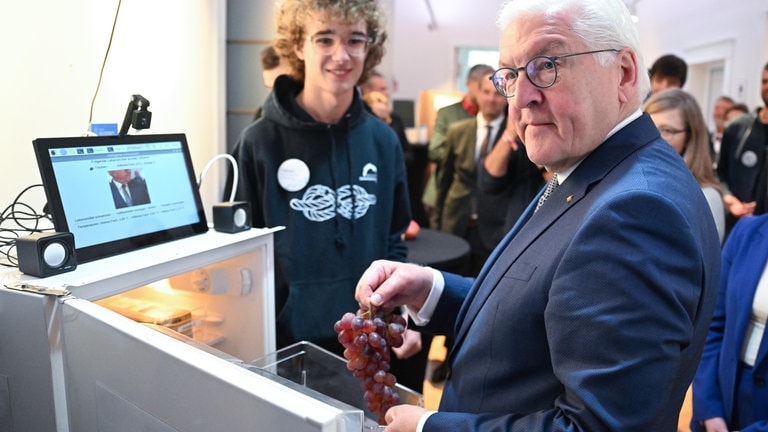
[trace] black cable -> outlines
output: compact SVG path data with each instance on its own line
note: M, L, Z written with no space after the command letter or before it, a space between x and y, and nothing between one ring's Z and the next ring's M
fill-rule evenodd
M90 131L90 126L92 121L95 102L99 91L102 80L105 67L110 51L119 14L121 4L122 0L118 0L118 3L113 23L106 52L102 63L96 88L90 107L88 123L88 128Z
M17 267L17 262L15 253L11 253L15 250L16 239L23 236L38 232L43 232L50 229L53 224L49 215L37 213L31 206L21 201L23 195L28 191L35 188L44 186L41 184L34 184L23 189L16 197L13 202L0 212L0 260L0 265L10 267ZM41 223L44 218L47 221L46 228L41 228Z

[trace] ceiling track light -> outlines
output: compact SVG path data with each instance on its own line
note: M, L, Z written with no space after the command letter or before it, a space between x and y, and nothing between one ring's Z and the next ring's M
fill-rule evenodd
M638 18L636 9L636 5L641 1L639 0L623 0L625 4L631 15L633 22L638 22Z
M429 20L427 24L427 27L429 31L433 31L437 30L437 24L431 4L431 0L425 0L425 3L427 8Z

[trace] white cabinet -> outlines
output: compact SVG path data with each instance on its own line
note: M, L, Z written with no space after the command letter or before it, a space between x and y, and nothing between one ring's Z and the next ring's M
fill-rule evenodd
M274 308L273 233L279 229L253 230L235 234L209 233L80 265L76 270L40 280L9 269L0 273L0 406L0 431L158 431L336 431L361 429L362 414L318 400L240 365L275 350ZM113 311L125 309L155 317L158 311L189 318L178 323L157 319L167 327L137 322ZM19 282L37 287L68 289L71 294L59 297L7 289ZM181 331L185 337L167 328ZM151 307L137 307L140 302Z

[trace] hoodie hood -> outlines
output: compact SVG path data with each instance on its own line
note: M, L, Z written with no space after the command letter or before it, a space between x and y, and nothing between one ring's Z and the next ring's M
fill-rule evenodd
M364 105L358 90L354 92L352 103L345 114L339 122L332 125L320 122L311 117L297 102L297 98L304 86L303 82L296 81L286 75L281 75L276 80L272 91L268 96L263 109L263 116L285 127L296 129L322 130L331 127L343 127L350 128L364 120ZM350 123L345 126L346 121Z

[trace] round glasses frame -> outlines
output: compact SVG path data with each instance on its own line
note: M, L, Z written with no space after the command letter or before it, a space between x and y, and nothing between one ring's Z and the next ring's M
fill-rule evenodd
M659 128L658 128L660 135L666 140L672 139L675 136L682 133L688 133L688 128L682 129L676 129L668 127L663 126Z
M520 73L524 71L527 78L535 87L542 89L548 88L554 85L557 80L558 72L558 60L565 58L590 54L594 54L604 52L621 52L617 49L604 49L554 56L537 56L528 61L525 66L517 68L498 68L489 78L493 83L498 93L507 98L515 97L514 88Z
M341 45L348 55L355 57L361 57L366 54L368 47L371 42L371 38L359 35L353 35L345 39L336 34L320 33L309 36L308 38L316 53L320 55L333 55Z

